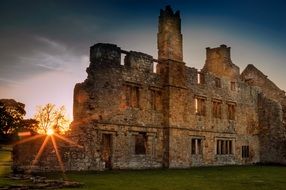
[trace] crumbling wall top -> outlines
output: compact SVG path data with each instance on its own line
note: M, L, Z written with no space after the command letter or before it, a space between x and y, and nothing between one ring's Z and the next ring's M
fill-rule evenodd
M207 47L206 50L206 61L203 69L201 70L204 72L209 72L219 77L224 76L233 79L238 79L240 74L239 67L232 63L230 50L231 48L223 44L219 46L221 47L211 48Z
M174 13L170 5L167 5L165 8L165 10L161 9L160 10L160 18L169 17L175 17L180 18L180 11L177 11Z
M139 52L131 51L129 52L127 52L127 54L125 57L124 61L124 65L129 68L140 70L145 71L143 72L148 72L152 73L153 71L153 57L147 54Z
M206 50L206 59L208 60L212 59L216 59L221 58L231 60L231 55L230 53L231 47L227 47L227 46L223 44L221 45L220 46L220 47L213 48L207 47Z
M249 64L244 70L241 74L241 79L248 83L250 85L259 87L268 98L270 98L282 101L285 97L285 91L282 90L274 83L262 72L253 65L251 64Z
M105 64L107 63L116 65L120 65L121 59L121 48L116 45L112 44L104 43L98 43L90 47L90 63L101 63Z

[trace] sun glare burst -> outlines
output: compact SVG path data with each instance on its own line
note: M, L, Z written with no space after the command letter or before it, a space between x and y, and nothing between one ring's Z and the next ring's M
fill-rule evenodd
M51 128L49 128L46 133L49 137L50 136L54 134L54 130Z
M50 128L46 131L46 137L45 134L40 134L33 136L27 137L15 143L14 145L17 145L25 143L36 140L44 136L45 136L45 138L38 151L32 163L28 172L31 173L34 167L39 161L50 139L51 139L53 149L55 150L56 156L60 167L64 175L65 169L64 164L58 147L56 138L69 144L72 146L79 148L83 148L84 147L71 140L55 132L54 129Z

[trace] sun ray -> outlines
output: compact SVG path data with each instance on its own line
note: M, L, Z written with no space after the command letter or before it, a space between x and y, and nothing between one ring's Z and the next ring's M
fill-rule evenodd
M57 146L56 141L53 135L52 134L51 138L54 149L59 163L61 169L64 174L65 170L64 165L62 160Z
M13 146L24 143L34 140L35 140L39 138L45 136L43 135L36 135L34 136L20 140L16 142L13 144L12 143Z
M74 145L79 148L83 148L83 146L79 145L71 140L58 134L54 133L54 137L55 136L66 142L71 144Z
M35 158L32 162L31 169L32 171L32 167L36 165L39 159L43 152L45 147L48 142L50 136L46 136L46 137L39 150Z
M53 132L55 131L49 131L48 133L44 134L38 134L34 136L23 139L13 144L14 145L16 145L29 142L40 138L44 136L45 136L45 138L38 151L34 159L31 164L30 168L27 173L31 173L33 169L33 168L39 161L39 160L43 153L47 144L49 141L49 139L51 139L53 147L55 151L58 162L61 169L63 173L63 177L66 178L64 164L59 151L56 140L56 137L63 141L68 143L79 148L83 148L83 146L79 145L73 141L56 133Z

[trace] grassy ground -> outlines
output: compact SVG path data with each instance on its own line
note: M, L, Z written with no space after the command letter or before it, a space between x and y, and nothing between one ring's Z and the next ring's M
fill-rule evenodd
M67 173L66 175L68 179L78 181L84 183L85 185L82 190L88 189L105 190L127 190L131 189L142 190L200 190L268 190L272 189L279 190L286 190L286 167L272 166L226 166L224 167L215 167L193 168L185 170L154 170L132 171L117 171L95 172L75 172ZM10 172L10 166L6 166L10 159L10 153L7 151L0 151L0 186L18 183L3 177ZM59 173L54 174L47 174L48 177L53 178L59 178L63 176Z
M0 148L0 186L5 186L11 184L13 181L6 178L6 177L10 172L11 174L11 148L6 146L2 146L4 147Z
M84 189L116 190L118 189L127 190L132 189L141 190L158 190L162 189L167 190L225 190L268 190L272 189L279 190L286 190L286 167L262 166L234 166L230 167L217 167L195 168L184 170L156 170L134 171L112 171L100 173L72 173L68 174L69 178L86 184Z

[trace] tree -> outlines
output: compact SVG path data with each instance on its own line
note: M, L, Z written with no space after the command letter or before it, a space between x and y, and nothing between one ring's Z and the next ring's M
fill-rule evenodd
M21 127L21 123L23 120L24 115L26 114L25 109L25 105L12 99L0 99L0 132L5 135L11 134L15 132L17 129Z
M62 106L58 108L53 104L49 103L44 106L38 106L36 115L34 117L38 122L38 127L37 131L40 133L48 134L47 133L50 129L59 133L63 133L68 130L70 121L69 120L66 114L66 111L64 106Z
M18 132L29 132L34 133L36 128L37 122L36 120L32 119L24 119L25 113L26 115L25 109L25 105L12 99L0 99L0 142L3 143L8 143L12 141L17 139Z

